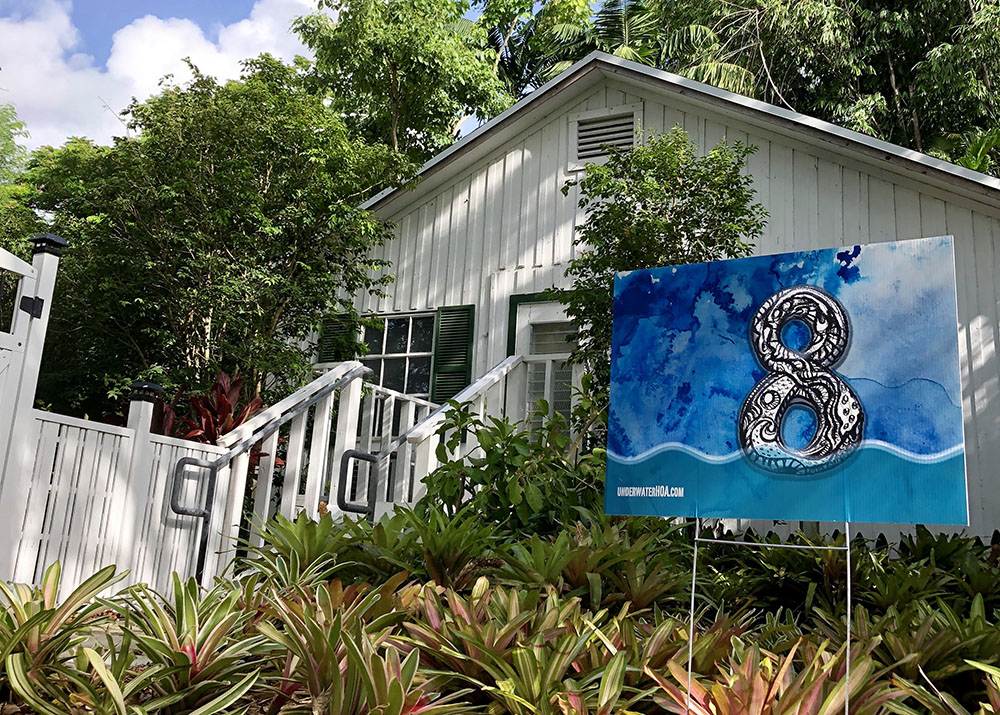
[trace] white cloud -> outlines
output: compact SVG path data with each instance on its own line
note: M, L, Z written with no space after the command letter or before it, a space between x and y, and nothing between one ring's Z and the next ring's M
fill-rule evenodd
M135 20L115 33L106 66L99 66L92 56L77 51L82 41L70 18L70 5L56 0L40 0L30 12L0 19L0 103L12 103L31 134L30 147L61 144L68 136L86 136L104 144L125 131L117 113L126 107L133 96L143 99L156 91L161 77L172 73L180 81L190 76L181 58L188 57L204 72L220 79L239 77L241 60L267 52L286 60L307 52L289 28L294 18L314 10L315 6L310 0L257 0L248 17L219 29L217 41L209 38L195 22L180 18L162 18L150 15Z

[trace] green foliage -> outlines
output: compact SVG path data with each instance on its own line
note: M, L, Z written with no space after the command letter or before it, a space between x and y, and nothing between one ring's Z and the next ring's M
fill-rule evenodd
M8 104L0 104L0 248L6 249L25 259L30 255L29 244L26 239L40 230L41 222L27 204L34 193L31 187L23 183L23 170L28 153L18 141L28 136L23 122L19 121L13 107Z
M407 602L415 618L404 625L409 636L400 640L404 644L421 651L426 661L437 670L449 670L471 681L480 681L485 677L486 667L482 660L487 651L495 658L508 663L513 660L513 649L535 621L539 595L537 591L508 590L491 584L485 577L477 580L468 598L453 591L440 589L433 585L422 586L416 593L408 595Z
M459 588L467 588L484 568L491 564L488 554L492 551L495 541L495 528L490 522L481 520L474 510L466 508L450 517L440 510L426 510L420 513L410 510L403 511L406 525L419 541L423 571L428 579L443 586Z
M763 228L766 213L761 205L753 202L752 178L743 172L744 161L753 148L722 143L700 157L684 131L677 128L626 152L613 152L604 165L589 165L585 178L568 182L562 191L579 186L579 207L587 212L585 222L578 226L574 241L579 250L565 274L573 281L570 288L549 291L551 296L561 301L577 328L577 346L570 361L583 365L594 375L594 390L606 390L609 379L614 276L618 272L666 265L717 260L747 255Z
M417 159L425 159L451 143L457 135L458 125L470 115L490 116L504 109L510 100L496 74L492 54L485 50L485 32L463 18L469 7L463 0L410 0L386 3L375 0L323 0L320 7L334 11L336 19L323 12L300 18L293 27L316 56L311 80L332 98L336 106L343 108L353 128L371 141L382 142Z
M489 50L496 53L495 65L498 76L512 98L519 98L542 85L569 65L565 58L567 54L560 37L563 30L574 31L589 25L590 5L586 0L547 0L533 3L528 0L484 0L473 4L483 10L475 24L486 30Z
M109 566L89 577L60 602L57 597L60 585L61 567L58 562L49 567L43 576L41 588L34 588L21 584L0 583L0 660L8 686L27 699L35 695L26 688L35 680L43 680L66 666L97 625L103 621L100 604L94 600L97 595L120 579L113 566Z
M500 575L507 582L539 588L554 586L570 595L581 597L595 609L612 606L626 600L634 609L645 609L655 603L682 602L689 590L689 578L685 575L691 555L689 548L674 539L678 527L667 527L657 532L648 532L635 538L621 526L595 520L588 527L579 522L573 530L563 530L554 539L542 539L536 534L526 541L512 544L504 556L505 566Z
M239 699L257 680L259 660L256 653L262 640L247 628L253 612L243 607L240 591L228 588L224 583L202 594L194 579L183 581L174 573L172 602L168 602L142 585L131 588L125 597L109 604L124 620L139 652L153 665L162 669L162 676L149 684L156 696L171 700L162 713L187 713L197 709L227 708Z
M995 40L1000 29L1000 9L995 2L956 0L918 0L911 2L816 0L751 0L737 6L716 0L650 1L647 5L662 30L646 44L653 50L660 49L658 65L696 79L784 106L921 151L935 149L971 168L996 171L996 165L985 157L982 144L953 140L957 136L986 136L999 125L1000 105L995 88L1000 67L1000 51Z
M263 546L247 545L250 556L239 564L238 568L258 572L273 585L283 589L298 586L312 586L326 581L336 570L340 555L344 552L351 537L342 524L335 524L330 514L324 514L317 520L310 520L303 511L292 521L279 514L271 521L261 526L259 533Z
M889 669L878 669L876 662L860 647L852 649L850 682L846 676L845 647L832 654L825 643L817 645L806 644L802 658L803 666L797 673L795 665L797 645L786 657L780 658L755 646L745 647L739 642L734 642L734 651L728 663L719 666L720 676L707 686L693 679L689 690L686 669L674 659L667 664L672 680L647 668L647 672L667 696L659 701L668 712L702 715L723 712L795 713L805 715L833 715L843 711L849 694L851 712L868 715L882 712L887 701L904 698L906 694L886 682L884 675Z
M851 0L747 0L736 4L725 0L615 0L598 4L589 16L579 16L541 28L541 23L525 23L525 27L539 26L538 36L530 39L532 67L563 68L596 49L785 107L924 152L932 153L978 171L996 173L1000 168L996 136L1000 120L1000 100L996 91L1000 66L1000 6L990 0Z
M383 146L371 146L350 136L338 111L310 92L298 71L265 56L247 63L242 80L221 84L198 72L188 85L167 85L161 94L131 106L127 112L133 137L116 139L113 147L99 147L85 140L72 140L59 149L43 148L34 154L27 176L38 191L30 204L49 213L51 230L71 240L61 267L40 394L60 411L99 413L109 410L108 396L120 396L125 385L139 377L158 381L172 393L179 386L208 387L220 369L243 374L255 396L267 385L279 391L306 376L312 350L309 339L323 318L336 313L355 318L352 295L380 291L391 278L378 274L382 264L369 258L369 252L392 234L387 224L356 206L370 193L405 174L407 163Z
M471 412L469 406L455 403L440 431L442 438L437 451L441 466L424 481L428 492L417 508L441 505L449 514L463 508L515 532L548 534L578 517L580 509L597 510L600 505L605 464L604 450L597 447L585 452L582 447L594 433L602 432L605 415L601 408L602 397L589 396L589 378L585 378L583 389L576 397L570 419L551 411L544 401L539 402L539 412L525 424L517 424L492 416L484 420ZM468 440L474 440L481 449L460 460L448 458Z
M582 56L594 50L603 51L628 60L649 65L656 65L661 61L663 38L662 29L656 16L648 4L634 0L610 0L602 3L588 21L576 24L564 23L553 28L552 33L557 41L557 52L561 55Z
M10 183L18 174L27 158L27 151L17 140L27 138L28 134L24 123L19 120L13 106L9 104L0 104L0 185Z
M278 668L282 675L277 694L270 708L275 713L300 687L306 691L314 704L314 712L325 712L328 705L330 714L362 712L367 693L363 670L365 664L356 662L363 656L357 652L370 634L377 644L385 640L390 625L396 618L383 596L397 587L400 579L389 581L383 589L369 589L366 593L356 587L342 588L340 582L336 581L288 594L273 593L270 606L282 628L268 621L261 622L258 627L263 636L280 647ZM345 660L349 663L346 671L340 666ZM367 644L366 650L371 654L372 644Z
M415 715L470 713L646 715L684 711L690 694L694 713L839 713L849 686L852 713L995 713L1000 700L1000 626L984 595L971 596L945 569L991 559L990 550L964 537L936 537L923 530L891 550L853 542L855 606L852 616L851 679L846 679L844 616L830 606L843 597L844 551L818 549L775 558L788 550L701 544L693 644L690 640L686 598L690 575L691 535L687 527L654 520L613 519L592 515L553 534L522 537L465 512L453 520L440 511L424 518L407 511L377 523L277 519L262 530L264 542L232 577L207 590L175 577L172 598L165 600L141 585L99 600L116 579L110 566L58 601L59 566L49 569L40 589L3 584L0 623L4 667L0 695L17 712L125 715L288 713ZM503 554L505 563L488 576L473 567L479 555ZM390 570L398 563L412 563L418 578ZM297 563L297 579L272 565ZM690 649L693 677L688 691L687 662ZM844 543L842 535L813 545ZM811 579L816 588L790 586Z
M960 166L987 174L995 174L1000 160L1000 127L984 131L972 130L962 134L948 134L936 139L928 153L946 160L950 159Z

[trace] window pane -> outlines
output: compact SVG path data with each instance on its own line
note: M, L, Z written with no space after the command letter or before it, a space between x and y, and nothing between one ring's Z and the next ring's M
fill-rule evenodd
M432 316L418 317L412 319L411 352L431 352L433 348L433 341L434 319L433 315Z
M382 354L382 349L383 331L382 327L375 327L365 326L364 340L368 348L369 354Z
M431 363L431 357L424 357L410 358L408 368L407 387L406 392L410 394L423 394L429 392L429 387Z
M374 371L374 375L368 380L374 384L380 384L381 376L381 359L364 359L360 362L365 366L370 368Z
M575 332L572 323L565 322L563 323L550 323L532 324L531 329L530 354L534 355L560 353L566 353L572 351L573 343L567 342L566 338Z
M564 363L560 363L554 366L552 377L553 379L553 403L551 407L553 411L561 414L569 418L572 406L572 367Z
M384 365L383 370L383 380L382 385L387 388L401 392L404 391L405 386L406 358L390 358L383 361Z
M545 382L545 364L532 362L527 364L527 399L529 413L538 409L537 404L538 400L546 399Z
M409 318L390 318L388 321L387 337L385 351L386 354L393 354L406 353L407 349L409 322Z

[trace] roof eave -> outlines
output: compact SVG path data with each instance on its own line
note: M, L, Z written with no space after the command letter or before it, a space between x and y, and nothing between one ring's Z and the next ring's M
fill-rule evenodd
M786 136L805 135L841 150L845 149L863 155L872 163L897 173L917 175L922 180L1000 209L1000 180L948 162L811 117L670 73L599 52L593 52L523 99L425 163L418 173L422 185L463 157L491 150L502 143L506 131L533 121L571 89L578 90L607 76L648 85L652 83L684 97L690 101L730 115L739 115L782 131ZM417 199L408 189L394 188L385 190L362 204L363 208L382 212L401 199L407 204Z

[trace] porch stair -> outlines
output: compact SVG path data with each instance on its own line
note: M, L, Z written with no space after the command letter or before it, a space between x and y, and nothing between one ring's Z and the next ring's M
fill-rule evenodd
M358 361L348 361L325 367L322 375L219 439L224 453L210 460L191 456L180 458L173 469L169 508L181 518L201 520L196 575L205 585L227 565L244 525L244 503L252 499L250 542L260 544L259 526L278 513L292 520L300 510L315 519L323 509L337 518L379 518L399 506L412 506L425 495L424 479L438 467L439 430L456 403L466 404L478 417L515 415L524 364L521 356L508 357L453 397L453 401L442 406L364 381L372 372ZM448 458L462 458L479 447L473 436ZM283 470L276 459L280 442L286 445ZM216 489L224 481L226 489Z

